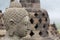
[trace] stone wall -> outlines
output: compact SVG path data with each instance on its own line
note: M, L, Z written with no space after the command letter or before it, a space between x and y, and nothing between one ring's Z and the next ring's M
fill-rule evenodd
M6 9L3 15L1 10L0 13L0 40L60 40L60 34L58 32L55 24L50 24L50 21L48 13L45 9L41 9L40 6L40 0L20 0L18 3L17 0L11 0L9 8Z
M20 2L24 8L25 7L27 10L31 10L29 9L34 10L39 10L40 8L40 0L20 0Z

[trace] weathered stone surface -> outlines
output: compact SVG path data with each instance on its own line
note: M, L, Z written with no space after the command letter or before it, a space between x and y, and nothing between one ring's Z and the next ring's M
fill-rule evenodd
M6 9L6 11L4 12L4 16L2 14L0 14L0 28L1 30L0 30L0 40L60 40L60 34L58 32L56 27L55 24L50 24L50 19L49 18L48 12L45 9L39 9L41 7L39 6L40 4L39 4L39 0L20 0L21 4L17 0L11 0L11 2L10 2L11 4L10 4L10 7ZM1 37L1 35L5 37ZM25 7L25 8L22 8L22 7ZM0 11L0 13L3 13ZM5 29L5 27L7 28ZM21 5L21 4L23 4ZM26 10L28 10L26 11ZM31 3L30 3L31 2ZM28 11L28 12L27 12ZM2 18L1 17L2 17ZM4 19L4 20L3 20ZM7 31L6 31L7 30ZM5 36L4 36L5 35Z
M40 0L20 0L20 2L22 5L22 7L25 7L28 12L40 10Z
M38 10L40 11L30 12L29 13L30 21L32 25L31 29L34 30L37 29L35 30L43 30L47 31L50 21L47 11L43 9ZM35 29L34 29L34 28L35 28Z
M1 12L0 15L0 37L1 37L5 36L6 32L6 28L4 24L4 21L3 16L4 16Z
M10 6L8 7L13 8L17 8L15 7L19 8L22 8L21 2L20 4L18 1L14 0L10 0L11 2L10 1Z
M13 34L17 35L21 37L26 36L27 30L27 25L29 25L29 21L28 12L23 8L10 8L6 9L6 10L4 14L4 19L6 27L7 30L8 28L9 35L13 35Z
M54 24L50 24L52 25L49 25L49 27L48 31L50 36L53 35L54 35L54 36L58 34L57 28L56 28Z
M6 35L4 37L0 37L0 40L20 40L20 38L19 37L14 35L13 37L8 36L7 32Z

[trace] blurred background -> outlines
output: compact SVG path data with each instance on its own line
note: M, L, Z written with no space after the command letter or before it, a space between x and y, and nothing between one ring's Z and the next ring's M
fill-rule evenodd
M55 23L59 31L60 29L60 0L40 0L41 6L41 8L43 8L47 10L50 18L50 23L52 23L50 24ZM5 8L9 7L10 1L11 0L0 0L0 11L1 9L4 13L5 9Z

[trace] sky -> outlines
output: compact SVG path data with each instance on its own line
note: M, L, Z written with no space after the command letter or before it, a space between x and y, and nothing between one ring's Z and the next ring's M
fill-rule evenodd
M58 23L60 23L60 0L40 0L41 4L40 2L41 6L41 8L46 9L49 15L50 19L50 23L55 23L53 22ZM3 10L4 13L5 9L5 8L9 7L10 1L11 0L0 0L0 10Z
M6 11L5 10L5 8L9 7L10 1L11 0L0 0L0 10Z
M51 23L55 22L56 23L60 23L60 0L46 0L42 1L44 0L40 0L41 2L41 8L43 8L47 10L50 18Z

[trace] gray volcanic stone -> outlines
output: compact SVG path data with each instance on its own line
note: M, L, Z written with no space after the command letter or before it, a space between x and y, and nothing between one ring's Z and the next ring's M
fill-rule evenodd
M23 8L10 8L6 9L6 11L4 13L4 20L6 28L8 31L9 35L13 35L13 34L17 35L21 37L26 36L27 32L27 28L29 24L29 15L27 11Z
M10 6L8 7L12 8L17 7L18 8L22 8L21 2L20 4L17 0L10 0L11 2L10 1Z

